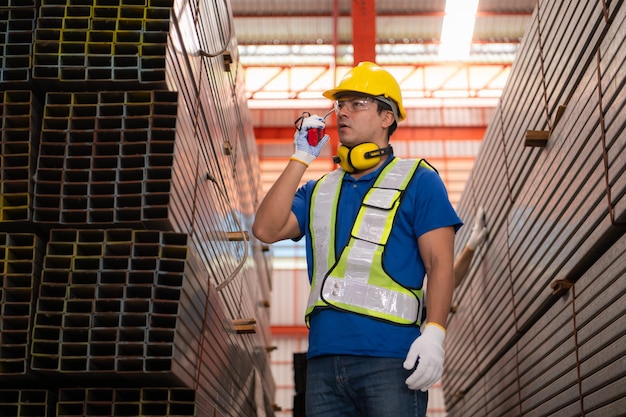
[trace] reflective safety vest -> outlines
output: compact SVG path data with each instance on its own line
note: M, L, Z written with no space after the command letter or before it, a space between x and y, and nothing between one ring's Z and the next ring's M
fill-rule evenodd
M402 198L403 193L419 166L433 169L423 160L394 158L383 170L363 199L348 244L342 249L338 260L335 253L335 242L336 210L345 171L338 169L328 174L317 182L313 191L310 210L310 228L313 250L313 273L305 320L308 327L311 314L316 307L329 307L387 321L395 324L420 326L423 289L409 289L399 284L383 269L382 261L385 250Z

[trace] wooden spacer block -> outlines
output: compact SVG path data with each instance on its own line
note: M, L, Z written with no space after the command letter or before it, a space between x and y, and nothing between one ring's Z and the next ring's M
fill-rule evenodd
M224 155L229 156L232 154L232 144L227 140L223 142L222 146Z
M231 72L231 64L233 63L233 59L231 54L230 51L225 51L222 56L223 56L224 67L224 71L227 72Z
M553 295L557 295L560 296L567 292L573 285L570 281L563 279L558 279L549 284L552 289L552 291Z
M450 313L453 314L457 312L458 310L458 305L452 305L450 309Z
M527 130L525 138L525 141L524 145L530 147L546 147L547 143L550 136L550 131L545 131Z
M232 321L232 326L235 331L239 334L243 334L256 333L256 321L253 317L248 319L238 319Z
M243 231L243 235L242 237L242 232L237 231L239 232L226 232L227 239L230 241L243 241L245 235L245 240L249 242L249 235L248 231Z
M271 352L275 350L277 350L277 346L267 346L266 349L267 352Z

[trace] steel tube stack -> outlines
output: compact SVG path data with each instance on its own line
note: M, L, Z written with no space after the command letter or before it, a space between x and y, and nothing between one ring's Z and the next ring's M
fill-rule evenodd
M2 142L0 225L0 416L232 416L273 415L274 384L269 365L269 312L264 303L270 291L267 253L248 231L260 190L258 160L252 127L245 100L228 2L192 2L183 0L11 0L0 6L0 44L4 50L0 86ZM238 327L242 321L248 323L247 332Z
M454 297L455 311L450 317L443 385L449 416L582 416L623 415L626 378L624 338L626 326L626 257L626 167L624 62L626 55L623 30L626 17L624 1L590 2L539 0L495 114L485 135L475 166L460 203L462 218L471 219L481 205L485 207L489 239L478 251L469 274ZM459 234L456 250L462 250L472 227L465 227Z

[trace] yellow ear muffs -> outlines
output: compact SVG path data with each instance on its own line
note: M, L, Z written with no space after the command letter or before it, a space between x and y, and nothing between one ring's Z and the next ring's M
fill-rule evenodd
M349 161L355 170L365 170L376 166L380 161L380 152L376 152L381 149L374 143L367 142L355 146L350 149L349 156Z
M351 173L357 170L366 170L375 166L380 162L381 156L390 154L392 150L391 146L381 149L374 143L366 142L349 148L341 144L337 150L337 154L333 159L335 163L339 164L344 171Z
M350 148L343 145L340 145L337 151L337 155L333 157L334 162L340 165L343 170L349 173L354 172L354 167L350 163L349 158Z

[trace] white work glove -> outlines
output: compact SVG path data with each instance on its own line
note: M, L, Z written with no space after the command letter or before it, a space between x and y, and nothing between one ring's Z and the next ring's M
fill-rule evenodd
M319 156L323 147L328 141L331 138L326 133L315 146L308 143L308 130L312 128L325 128L325 123L323 118L317 115L312 115L303 119L300 129L295 131L294 138L295 151L290 159L293 159L303 163L308 166L313 162L315 158Z
M440 379L443 373L444 352L443 345L445 334L445 330L441 327L432 323L426 323L423 333L412 343L403 365L406 370L415 369L405 382L410 390L417 390L426 391Z
M485 240L487 236L487 230L485 222L485 215L483 207L480 207L477 212L476 215L473 228L466 246L472 250L476 250Z

